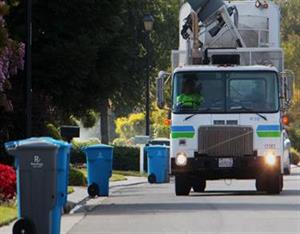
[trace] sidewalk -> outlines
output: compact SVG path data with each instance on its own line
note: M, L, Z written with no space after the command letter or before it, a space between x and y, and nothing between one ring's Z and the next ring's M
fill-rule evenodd
M87 200L89 200L89 198L87 194L87 188L83 187L73 187L74 189L74 193L70 194L68 197L68 202L78 205L79 205ZM138 184L147 182L147 179L144 177L132 177L128 176L127 179L128 180L114 182L110 182L110 192L113 192L115 188L126 186L130 186Z
M61 225L62 225L61 230L61 234L65 234L77 223L83 218L85 217L85 212L89 211L89 207L94 207L92 206L98 205L106 199L105 197L101 197L94 199L90 199L87 194L87 188L83 187L74 187L74 192L68 196L68 203L73 204L73 208L70 214L63 215ZM128 180L115 182L110 182L110 193L116 192L118 190L122 187L126 186L130 186L145 183L147 183L147 178L143 177L126 177ZM0 234L12 234L12 228L14 223L11 223L10 225L0 228Z

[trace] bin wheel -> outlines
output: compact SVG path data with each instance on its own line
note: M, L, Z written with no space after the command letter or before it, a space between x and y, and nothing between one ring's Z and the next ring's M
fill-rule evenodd
M36 234L35 228L32 222L26 219L22 218L21 218L14 224L13 229L13 234Z
M92 184L88 187L88 192L89 196L93 198L97 196L99 193L99 188L97 184L94 183Z
M154 174L150 174L148 177L148 182L151 184L153 184L157 182L156 176Z

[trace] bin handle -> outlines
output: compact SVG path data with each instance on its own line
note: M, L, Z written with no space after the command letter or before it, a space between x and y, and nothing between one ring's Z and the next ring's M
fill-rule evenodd
M5 142L5 147L7 151L14 150L17 148L18 144L15 142L7 142L6 144Z

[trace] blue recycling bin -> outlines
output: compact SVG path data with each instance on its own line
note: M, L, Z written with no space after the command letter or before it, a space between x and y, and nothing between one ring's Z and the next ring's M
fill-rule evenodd
M67 143L67 142L55 140L52 138L43 137L42 139L54 144L58 147L57 160L57 179L58 177L57 184L57 200L56 205L53 210L52 213L52 234L58 234L60 233L61 225L61 217L63 208L67 202L68 190L69 174L70 156L71 144Z
M148 179L149 183L167 183L170 181L169 176L169 157L170 159L169 152L169 147L165 146L158 145L154 145L152 146L148 146L146 150L147 150L147 156L148 164L147 168L148 174Z
M88 193L90 197L101 196L109 196L109 180L112 175L113 148L113 147L107 145L99 144L100 145L95 145L83 148L84 153L85 152L87 160L88 184Z

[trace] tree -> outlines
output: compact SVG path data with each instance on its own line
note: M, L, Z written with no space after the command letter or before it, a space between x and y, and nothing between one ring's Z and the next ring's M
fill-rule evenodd
M299 96L300 82L300 69L299 71L300 63L300 45L299 41L300 37L300 19L297 12L299 12L300 8L300 2L297 0L291 0L287 1L281 0L277 2L279 2L282 10L282 20L281 24L282 28L282 32L283 46L285 54L285 67L295 73L296 93L293 105L289 112L291 123L289 127L289 134L291 138L294 147L300 150L300 144L299 146L300 138L300 100Z
M165 1L128 0L112 1L107 0L63 1L55 0L51 1L33 0L33 90L35 135L45 134L45 123L63 124L68 123L71 115L80 118L85 116L91 109L101 113L102 134L106 143L107 109L112 108L118 116L127 114L136 109L144 109L144 88L146 63L145 36L143 29L143 14L150 11L156 18L155 31L151 34L152 48L148 53L151 57L152 71L152 84L157 70L170 68L170 49L177 47L177 18L179 4L177 0ZM9 23L16 38L24 38L24 2L20 2L19 6L13 11Z
M22 80L18 79L17 75L19 71L23 69L24 63L24 56L25 52L24 48L24 44L16 40L12 39L6 24L5 18L8 14L11 6L4 2L5 1L0 1L0 154L4 151L3 147L3 143L16 135L15 132L19 131L18 127L18 123L14 124L14 120L16 116L16 112L14 112L14 106L16 109L17 105L13 106L12 99L16 98L11 95L11 94L18 91L14 84L22 84ZM3 156L0 160L3 161Z

